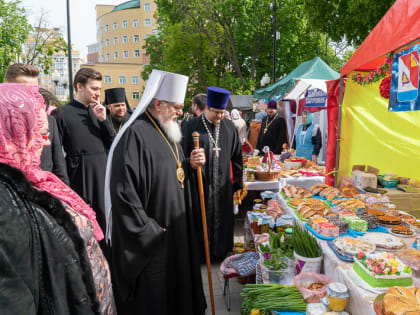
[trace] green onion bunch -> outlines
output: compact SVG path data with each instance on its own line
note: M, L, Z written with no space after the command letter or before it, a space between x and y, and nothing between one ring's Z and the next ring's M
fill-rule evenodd
M253 309L257 309L263 312L278 311L287 311L304 312L306 309L306 304L301 294L295 286L288 286L276 284L246 284L245 288L242 290L241 295L243 299L241 310L241 315L249 315Z
M292 242L294 250L297 254L303 257L312 258L320 257L322 254L322 250L319 244L316 239L307 229L302 227L297 223L295 221L294 225Z

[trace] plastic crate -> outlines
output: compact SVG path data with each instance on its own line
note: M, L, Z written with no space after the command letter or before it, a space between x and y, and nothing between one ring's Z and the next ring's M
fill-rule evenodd
M398 180L394 179L390 180L386 180L384 179L384 175L378 175L378 179L381 185L385 188L396 188L398 184Z

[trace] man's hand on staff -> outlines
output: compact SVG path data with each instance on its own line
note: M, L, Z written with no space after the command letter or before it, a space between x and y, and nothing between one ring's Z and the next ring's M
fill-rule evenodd
M95 115L101 122L106 120L106 110L104 106L100 104L100 103L99 99L96 103L91 103L90 105L92 109L92 110Z
M191 153L190 158L190 162L191 166L193 169L197 169L197 167L202 166L205 164L206 160L203 147L199 149L194 149Z

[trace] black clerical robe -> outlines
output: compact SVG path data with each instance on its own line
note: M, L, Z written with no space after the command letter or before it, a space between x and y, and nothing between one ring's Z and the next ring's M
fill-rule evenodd
M188 157L194 148L192 134L195 130L200 133L200 148L205 148L206 163L203 167L203 179L209 240L210 248L210 253L213 259L219 259L224 258L226 254L232 250L233 246L234 224L233 201L233 193L243 187L243 163L241 146L236 128L230 120L224 119L220 122L220 127L218 144L220 148L219 157L217 157L214 144L209 138L202 119L204 118L207 125L214 138L216 137L215 125L211 123L205 118L205 113L188 121L183 131L183 147L185 153ZM196 207L199 207L198 196L195 200ZM231 176L231 164L233 173L233 184ZM199 196L195 185L196 192L194 195Z
M112 267L114 291L119 315L146 314L160 314L199 315L204 314L206 304L203 292L197 238L198 227L195 225L189 184L188 169L181 146L178 144L179 156L187 176L183 188L177 178L177 163L167 143L145 114L141 114L124 133L114 151L110 184L110 189L112 204ZM174 151L176 152L172 142L170 142Z
M61 107L57 120L63 146L66 156L67 169L71 188L77 192L96 212L97 221L104 232L106 227L104 205L104 188L107 153L114 137L114 133L108 120L100 122L93 112L90 106L88 107L74 100L69 103Z
M69 185L69 179L67 174L67 170L66 163L63 153L62 146L60 139L60 135L58 129L55 117L48 115L49 132L48 136L51 144L48 146L44 146L42 150L40 168L45 171L48 171L53 173L62 181L67 185Z
M263 118L260 132L258 138L256 149L258 149L262 155L263 146L268 146L274 154L281 154L283 144L288 143L287 136L287 130L285 120L277 114L277 117L271 119L267 116ZM267 130L264 134L264 132L267 127Z

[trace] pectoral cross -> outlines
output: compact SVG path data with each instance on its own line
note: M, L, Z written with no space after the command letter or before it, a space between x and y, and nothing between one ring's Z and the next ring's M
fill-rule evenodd
M218 147L214 147L216 148L213 148L213 152L214 150L217 158L219 157L219 151L222 149Z

